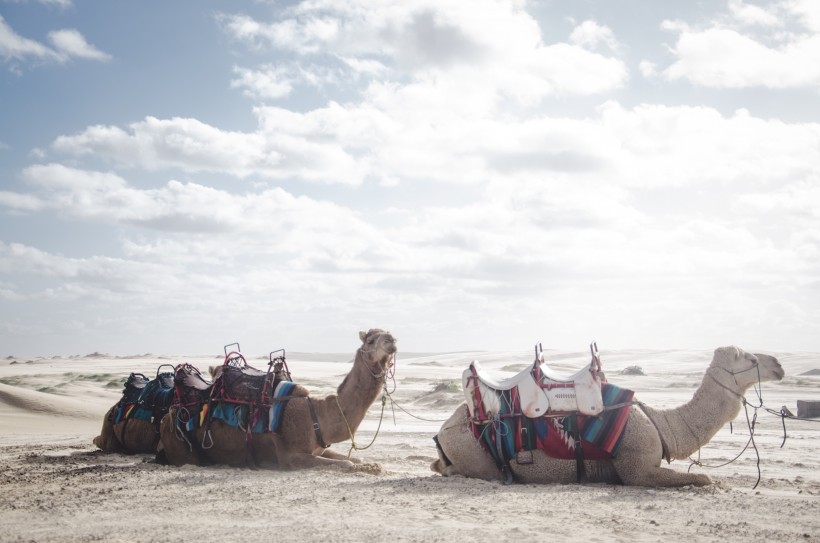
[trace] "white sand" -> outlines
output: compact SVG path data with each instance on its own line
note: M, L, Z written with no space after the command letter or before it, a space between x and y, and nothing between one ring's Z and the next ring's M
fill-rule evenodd
M735 462L720 468L691 467L708 473L717 483L707 488L658 489L602 485L506 485L462 478L443 478L428 470L436 455L432 437L442 422L419 420L388 408L380 434L371 448L353 454L382 466L382 474L314 470L290 472L212 467L170 467L157 465L149 455L100 454L91 443L108 408L118 400L123 379L134 370L153 376L160 363L192 362L203 371L222 360L216 357L115 357L0 360L0 541L515 541L820 541L820 421L787 421L788 438L783 449L781 419L758 410L756 437L762 480L753 491L758 474L755 453L750 449ZM442 420L461 402L460 374L474 357L489 369L510 371L531 360L531 351L509 353L465 353L399 357L393 399L406 410L423 419ZM639 399L657 408L673 407L689 400L711 358L711 351L603 351L603 364L609 381L635 390ZM765 405L778 411L783 404L796 413L797 399L820 400L820 377L800 375L820 367L820 355L808 353L776 353L787 373L783 382L762 384ZM349 369L352 353L345 355L288 354L293 378L318 396L332 392ZM706 465L724 464L739 454L749 438L743 410L730 431L727 424L700 453ZM553 367L569 372L588 362L587 354L546 352ZM370 442L378 423L381 403L375 402L356 437L361 446ZM647 376L618 375L624 367L640 365ZM458 383L457 391L432 391L448 379ZM266 358L252 358L250 364L264 369ZM686 471L690 463L675 461L670 467ZM349 442L332 447L346 453ZM753 390L748 401L757 403Z

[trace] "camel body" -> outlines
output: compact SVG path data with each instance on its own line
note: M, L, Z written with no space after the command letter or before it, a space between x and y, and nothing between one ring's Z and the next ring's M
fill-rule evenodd
M139 381L139 378L147 380L142 374L131 374L123 392L123 397L106 412L100 434L93 439L93 444L104 452L141 453L155 453L160 440L159 435L160 418L168 411L172 382L170 373L160 374L160 370L170 365L162 364L158 369L155 379L147 382L142 389L144 393L128 398L128 390L134 380ZM116 413L119 408L127 406L129 401L133 401L135 410L148 410L151 420L145 420L128 415L115 424ZM157 391L165 393L157 396ZM146 393L151 393L146 398Z
M380 329L373 329L359 333L363 345L357 350L352 368L337 389L337 394L317 399L311 398L304 387L297 386L285 408L279 432L252 433L249 440L246 432L214 418L208 428L198 427L187 441L179 436L175 423L179 410L173 406L162 420L160 428L161 452L169 463L179 466L185 464L224 464L234 466L253 466L267 468L295 469L314 467L350 467L361 461L332 451L328 446L351 438L384 385L386 375L392 366L396 348L396 340L390 333ZM320 432L315 431L311 409L311 403Z
M114 413L118 406L114 405L106 413L100 435L93 439L93 444L104 452L141 453L155 453L160 440L156 425L151 422L135 419L129 419L116 424L112 423Z
M759 381L776 381L783 378L784 372L776 358L769 355L747 353L736 347L722 347L715 350L713 359L700 386L688 403L673 409L656 410L642 404L631 407L619 450L615 458L603 461L584 460L584 481L656 487L701 486L711 484L711 478L704 474L678 472L660 465L666 452L668 459L686 459L709 441L719 429L739 414L743 392ZM502 480L502 473L493 459L473 436L466 404L462 404L444 424L438 434L439 458L431 466L432 470L445 476L459 475L490 480ZM551 458L540 450L533 450L532 463L520 464L514 458L510 460L509 467L516 481L524 483L573 483L577 481L577 461Z

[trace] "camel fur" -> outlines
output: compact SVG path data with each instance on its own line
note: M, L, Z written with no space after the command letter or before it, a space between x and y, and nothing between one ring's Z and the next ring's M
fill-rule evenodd
M155 453L159 442L159 436L156 431L156 427L152 422L135 419L129 419L113 425L110 419L117 408L116 404L106 413L100 435L93 439L93 444L104 452L143 453Z
M686 459L710 441L719 429L739 415L743 393L759 381L780 381L784 375L784 370L776 358L769 355L747 353L736 347L721 347L716 350L701 384L689 402L676 408L660 410L643 405L631 407L619 452L614 459L605 461L584 461L586 481L653 487L705 486L711 484L711 478L704 474L678 472L661 466L665 446L668 459ZM469 416L466 404L462 404L443 425L438 435L439 459L432 463L431 470L446 476L459 475L490 480L502 480L502 475L495 462L474 437L469 426ZM514 458L510 460L510 468L516 481L527 483L573 483L577 481L576 461L550 458L539 450L534 450L532 464L518 464Z
M282 422L278 433L253 433L248 444L246 431L231 427L219 420L212 420L207 436L205 428L198 428L192 437L190 446L176 435L175 420L178 411L172 407L161 423L161 450L168 462L177 466L185 464L225 464L235 466L255 466L267 468L295 469L319 467L349 468L362 460L347 457L328 448L330 444L349 440L364 418L368 409L383 388L387 374L393 365L397 341L391 333L380 329L372 329L367 332L360 332L361 347L357 350L351 370L338 387L336 393L320 399L309 398L305 389L303 395L296 391L285 407ZM314 429L308 401L312 401L324 443L320 443Z

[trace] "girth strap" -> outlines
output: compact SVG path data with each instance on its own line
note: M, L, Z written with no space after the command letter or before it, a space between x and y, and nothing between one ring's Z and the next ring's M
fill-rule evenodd
M313 403L310 397L306 397L312 421L313 431L314 429L319 446L326 449L326 448L330 447L330 444L326 444L322 436L318 419Z

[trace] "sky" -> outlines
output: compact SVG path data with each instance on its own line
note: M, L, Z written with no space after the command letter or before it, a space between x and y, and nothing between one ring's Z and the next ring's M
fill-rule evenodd
M221 354L224 345L238 341L243 351L354 352L360 329L389 328L405 352L484 350L584 349L594 339L602 349L712 349L725 344L772 352L820 351L820 3L813 0L744 1L610 0L450 0L162 1L0 0L0 356L47 356L83 354Z

